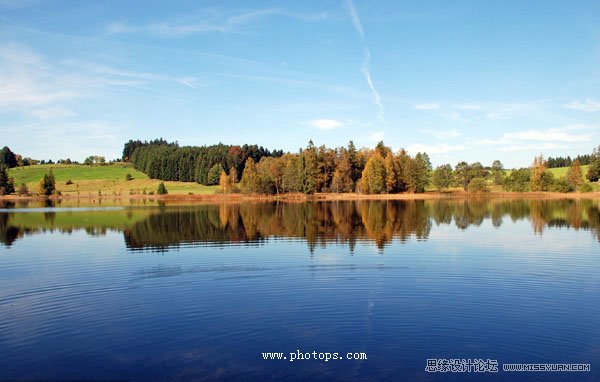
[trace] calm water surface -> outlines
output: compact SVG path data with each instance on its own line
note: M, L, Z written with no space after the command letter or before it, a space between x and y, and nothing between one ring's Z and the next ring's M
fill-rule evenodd
M58 208L35 205L4 205L0 213L0 379L114 379L138 381L236 380L387 381L595 381L600 380L600 201L471 200L467 201L351 202L176 206L124 205L108 208ZM580 373L522 372L481 374L426 373L426 360L434 358L492 359L502 363L590 363L592 371ZM366 353L368 360L289 360L290 353L297 352ZM263 360L263 352L283 352L288 360Z

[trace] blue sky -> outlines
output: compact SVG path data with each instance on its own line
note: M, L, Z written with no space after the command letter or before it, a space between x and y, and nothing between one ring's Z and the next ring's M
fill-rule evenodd
M556 156L588 153L600 143L600 1L305 1L176 1L62 1L0 0L0 144L26 155L41 159L69 157L80 160L91 154L118 157L126 140L162 137L187 145L256 143L265 147L296 151L311 139L318 145L340 146L352 139L359 146L371 147L381 138L394 149L429 152L434 164L480 161L486 165L499 158L507 167L529 166L534 155Z

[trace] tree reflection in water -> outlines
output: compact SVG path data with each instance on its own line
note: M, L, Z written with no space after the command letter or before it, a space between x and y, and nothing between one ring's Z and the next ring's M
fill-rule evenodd
M9 247L17 239L40 232L55 231L68 233L81 228L91 235L104 235L109 229L123 232L128 249L146 249L163 250L181 245L209 243L216 244L238 243L248 245L256 245L271 237L297 238L306 240L311 251L328 243L344 243L353 251L358 241L370 241L381 250L393 240L427 240L433 225L454 225L461 230L480 225L489 219L494 227L501 227L505 218L512 221L529 220L535 234L542 234L547 227L566 227L589 230L600 241L600 204L592 200L505 200L489 199L422 201L336 201L332 202L217 204L186 206L161 206L157 208L131 209L110 212L110 217L96 218L100 212L57 212L47 211L38 213L0 212L0 242ZM72 218L78 214L88 214L83 218ZM60 214L71 214L69 219Z

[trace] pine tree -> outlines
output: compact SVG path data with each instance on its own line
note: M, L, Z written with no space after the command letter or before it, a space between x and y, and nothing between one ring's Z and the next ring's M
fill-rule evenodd
M311 140L305 150L301 152L300 157L300 166L302 181L302 191L306 194L314 194L317 190L318 162L317 153L312 140Z
M165 182L161 182L158 187L157 190L157 194L160 195L164 195L168 194L168 191L164 183Z
M8 166L3 164L0 164L0 195L5 195L10 194L15 192L14 186L14 182L13 178L9 177L8 172Z
M39 184L38 193L41 195L49 196L53 194L54 193L56 189L55 184L55 178L53 174L52 170L50 170L49 173L45 174L43 178L41 179Z

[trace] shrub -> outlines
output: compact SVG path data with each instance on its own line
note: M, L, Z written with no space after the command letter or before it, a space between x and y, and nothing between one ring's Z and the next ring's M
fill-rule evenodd
M158 187L157 192L158 195L164 195L168 194L168 189L167 191L165 184L164 186L164 182L161 182Z
M19 186L18 193L21 196L27 195L29 194L29 190L27 185L24 183L23 183Z
M482 178L474 178L469 182L468 187L468 192L471 193L488 192L489 190L486 181Z
M588 193L593 191L592 185L589 183L584 183L579 186L579 192L584 193Z
M575 191L575 186L571 183L565 178L558 178L560 179L555 179L550 187L550 191L557 192L566 193Z
M71 181L70 179L66 181L65 184L68 185L69 185L73 184L72 179Z
M125 176L125 180L128 181L134 180L133 179L133 178L131 174L129 173L128 172Z

